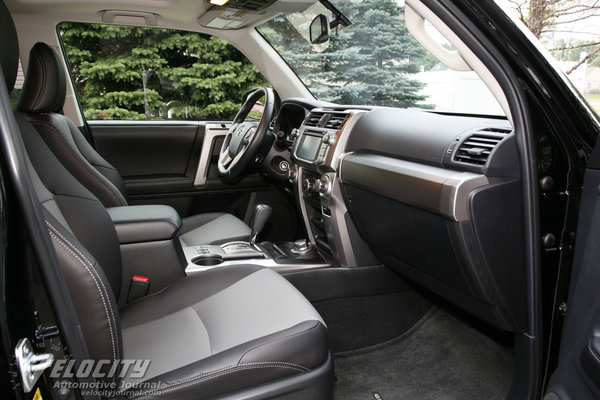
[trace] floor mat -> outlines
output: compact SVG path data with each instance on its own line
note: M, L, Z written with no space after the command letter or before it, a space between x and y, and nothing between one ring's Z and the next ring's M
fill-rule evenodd
M330 347L334 355L376 345L397 337L410 329L431 309L432 304L414 290L379 295L355 297L328 300L314 303L315 307L327 324L330 340ZM395 318L389 318L392 314Z
M434 309L401 337L376 350L348 356L337 356L334 360L337 379L335 387L335 400L392 400L417 399L421 400L480 399L504 399L509 390L512 378L513 364L512 350L506 348L442 310Z

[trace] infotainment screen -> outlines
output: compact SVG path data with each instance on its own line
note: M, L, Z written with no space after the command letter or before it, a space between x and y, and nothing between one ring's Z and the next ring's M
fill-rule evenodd
M321 136L304 135L298 149L296 153L297 157L309 161L315 161L320 148L321 140Z

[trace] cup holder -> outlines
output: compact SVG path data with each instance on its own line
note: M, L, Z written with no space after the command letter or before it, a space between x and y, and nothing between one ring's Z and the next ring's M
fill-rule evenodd
M214 256L210 255L212 256L202 257L198 257L192 260L193 263L197 265L204 266L214 266L222 263L223 262L223 258L219 256Z

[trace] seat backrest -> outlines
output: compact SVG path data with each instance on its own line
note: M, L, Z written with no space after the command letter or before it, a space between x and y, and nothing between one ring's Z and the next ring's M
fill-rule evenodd
M56 252L57 258L64 275L90 355L93 359L119 360L123 357L120 319L115 293L119 293L121 284L121 258L115 229L106 209L98 199L67 171L42 139L36 130L24 116L17 114L16 118L27 154L26 164L39 200L43 207L47 230ZM0 60L9 92L13 90L18 62L18 51L17 38L12 20L4 3L0 0Z
M24 113L62 164L89 190L107 207L123 206L127 205L125 186L121 176L115 168L96 152L73 122L68 118L61 114L64 105L66 89L66 77L62 62L54 50L45 43L36 43L31 50L24 84L17 104L18 110Z

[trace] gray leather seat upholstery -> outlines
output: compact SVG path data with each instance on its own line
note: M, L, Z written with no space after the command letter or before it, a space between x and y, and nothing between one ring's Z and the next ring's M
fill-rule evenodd
M145 359L151 361L147 375L135 381L132 377L118 378L105 377L101 383L120 384L123 380L134 386L128 391L120 394L134 399L269 398L306 399L327 399L332 395L333 368L328 346L326 327L318 314L306 299L282 277L271 270L249 265L216 268L196 275L177 279L166 289L119 309L115 294L120 293L122 266L115 229L106 209L94 194L83 186L59 161L26 117L15 114L28 157L22 161L28 165L22 176L30 176L42 207L47 230L73 302L90 357L95 360ZM13 89L17 69L18 49L15 30L6 8L0 0L0 60L9 92ZM107 372L111 365L107 363L99 372ZM154 382L156 386L140 386L144 383Z
M26 78L17 104L18 110L25 114L57 157L70 172L107 207L128 206L125 185L119 172L90 145L81 132L70 119L61 114L64 105L66 89L65 73L60 60L54 50L44 43L37 43L30 52ZM212 213L192 216L183 219L183 243L189 246L244 239L248 238L251 230L245 223L233 215L224 213Z
M127 307L121 314L124 358L161 360L161 363L150 363L145 382L160 382L165 394L172 390L201 398L218 396L225 385L230 390L238 390L260 383L265 375L273 380L308 372L326 364L328 351L325 327L319 316L305 298L273 271L259 267L243 266L234 268L216 269L178 281L159 295L146 298ZM183 386L191 378L200 381L196 388L187 389Z

